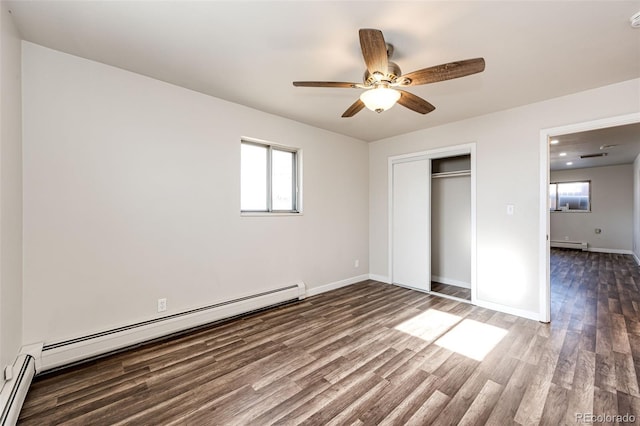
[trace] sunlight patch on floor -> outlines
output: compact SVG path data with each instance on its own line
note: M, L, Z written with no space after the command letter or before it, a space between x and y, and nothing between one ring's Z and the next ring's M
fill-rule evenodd
M507 333L507 330L498 327L467 319L465 319L437 340L435 344L470 358L480 361L500 342Z
M426 341L433 341L439 337L453 326L463 319L458 316L433 309L430 309L422 313L403 322L395 327L396 330L403 332L422 339Z

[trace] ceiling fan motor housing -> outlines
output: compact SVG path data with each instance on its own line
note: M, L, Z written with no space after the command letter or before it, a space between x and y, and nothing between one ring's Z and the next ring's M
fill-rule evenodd
M377 76L372 74L366 69L363 78L365 85L369 86L382 81L392 82L398 77L402 75L400 67L396 63L389 61L386 72L383 76Z

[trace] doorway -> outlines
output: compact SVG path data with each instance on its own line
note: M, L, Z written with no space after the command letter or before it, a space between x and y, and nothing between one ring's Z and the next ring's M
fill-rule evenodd
M603 129L612 129L640 122L640 112L628 115L613 117L565 126L541 130L540 135L540 180L541 184L540 191L540 228L542 232L539 245L540 261L539 268L542 279L540 290L540 321L548 323L551 319L551 285L550 272L551 222L549 204L549 185L551 181L551 164L550 145L551 141L564 135L593 131ZM634 234L640 232L639 225L634 223Z

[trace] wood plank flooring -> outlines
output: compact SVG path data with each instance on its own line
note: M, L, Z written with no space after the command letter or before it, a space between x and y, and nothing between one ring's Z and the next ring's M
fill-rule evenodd
M20 416L19 425L126 425L265 425L269 424L344 425L424 425L429 424L460 425L548 425L575 424L578 414L611 415L640 415L640 270L630 256L561 250L552 250L552 323L544 324L370 280L298 302L116 354L106 358L36 378L28 394ZM459 352L476 347L501 330L504 334L484 358ZM480 332L459 337L457 348L453 336L465 326L480 327ZM454 343L437 340L445 334ZM470 344L479 335L478 345ZM619 424L614 421L596 424Z
M456 297L470 301L471 299L471 289L464 288L459 286L449 285L432 281L431 284L431 291L442 294Z

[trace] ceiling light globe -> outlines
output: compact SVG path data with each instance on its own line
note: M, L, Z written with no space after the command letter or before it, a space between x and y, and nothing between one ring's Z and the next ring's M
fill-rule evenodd
M372 89L361 93L360 99L368 109L379 113L390 108L398 101L401 96L401 93L393 89L382 87Z

